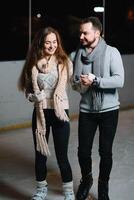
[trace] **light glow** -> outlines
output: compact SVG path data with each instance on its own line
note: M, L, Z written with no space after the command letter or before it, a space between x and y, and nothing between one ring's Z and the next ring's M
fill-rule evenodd
M94 12L104 12L104 7L94 7Z
M39 12L37 15L37 18L41 18L41 14Z

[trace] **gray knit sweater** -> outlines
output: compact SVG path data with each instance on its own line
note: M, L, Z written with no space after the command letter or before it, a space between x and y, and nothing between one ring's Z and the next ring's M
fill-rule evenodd
M106 53L104 63L104 73L103 77L97 77L98 87L102 89L104 94L104 97L102 106L100 110L96 111L93 110L91 104L92 104L91 99L91 87L87 87L80 84L79 82L75 83L72 80L72 87L81 94L80 107L80 111L85 112L106 112L112 110L118 109L120 105L118 90L118 88L122 88L124 84L124 69L122 59L120 54L118 50L114 47L107 45ZM87 65L83 65L83 72L84 70L84 69L90 73L92 73L91 70L92 68L91 63ZM75 57L76 52L75 51L70 54L70 57L73 62Z

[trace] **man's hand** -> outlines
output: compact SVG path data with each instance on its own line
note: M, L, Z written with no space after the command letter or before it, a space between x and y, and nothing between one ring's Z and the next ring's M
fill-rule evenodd
M85 86L91 86L93 82L93 79L88 77L90 76L88 75L81 75L80 78L81 83Z
M89 79L94 80L95 79L95 75L91 73L89 73L88 76Z

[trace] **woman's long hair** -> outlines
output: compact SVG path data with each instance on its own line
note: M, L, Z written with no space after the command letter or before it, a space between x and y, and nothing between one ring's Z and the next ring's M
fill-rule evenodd
M63 63L63 66L68 68L68 57L62 46L62 44L60 36L58 32L58 31L51 27L46 27L46 28L39 30L36 34L32 42L31 47L28 52L27 55L22 71L18 82L18 88L19 90L24 92L27 88L27 87L31 87L31 73L33 66L37 65L37 62L44 57L44 42L48 34L53 33L56 35L57 43L58 45L56 50L55 55L57 59L59 64Z

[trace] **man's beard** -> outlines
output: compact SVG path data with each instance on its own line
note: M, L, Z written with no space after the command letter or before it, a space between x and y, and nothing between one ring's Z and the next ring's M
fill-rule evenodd
M91 47L92 45L96 40L95 37L93 40L89 42L88 40L86 43L85 45L82 41L82 45L87 48Z

